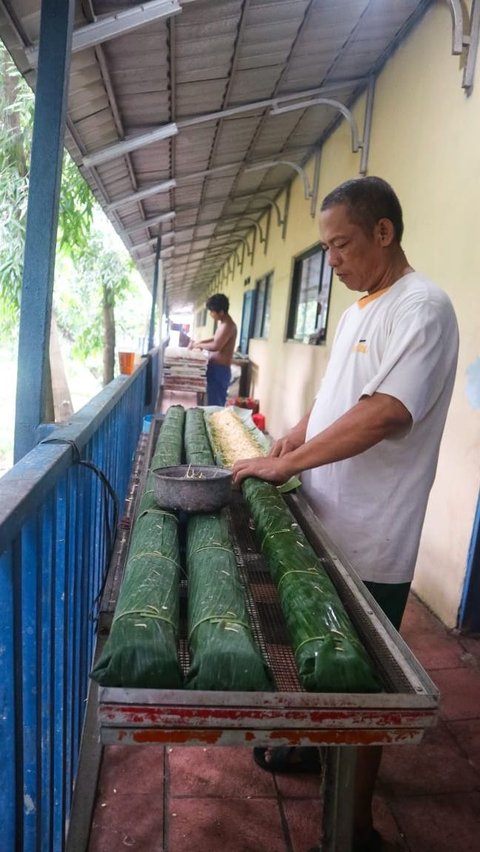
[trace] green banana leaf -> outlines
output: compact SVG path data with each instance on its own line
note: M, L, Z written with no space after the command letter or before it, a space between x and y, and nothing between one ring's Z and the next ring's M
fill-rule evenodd
M255 525L256 535L278 591L282 609L294 650L300 680L305 689L316 692L376 692L381 690L381 683L372 663L353 626L333 584L303 532L274 486L254 478L247 478L241 486Z
M189 595L188 623L191 664L186 677L186 686L193 689L206 690L263 691L272 689L271 676L253 639L245 599L244 589L240 579L234 554L230 544L227 514L223 511L219 513L191 515L187 523L187 560ZM214 462L204 422L203 413L200 409L191 409L186 412L185 444L187 463L213 464Z
M182 684L182 675L177 656L177 644L179 613L179 584L180 564L177 516L158 508L154 500L152 476L149 472L146 488L140 503L139 514L134 525L127 562L111 630L103 651L91 674L92 678L104 686L114 686L148 688L179 688ZM151 468L180 463L181 459L185 412L180 406L169 408L163 424L152 461Z
M154 494L154 479L152 471L158 468L182 463L184 425L185 421L185 410L180 404L168 407L157 443L150 463L144 492L139 503L138 515L148 509L158 509Z

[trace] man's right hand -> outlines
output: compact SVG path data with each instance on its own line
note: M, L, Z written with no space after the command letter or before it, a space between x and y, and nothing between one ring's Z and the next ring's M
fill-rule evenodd
M290 435L288 434L282 438L275 441L270 450L269 456L276 458L279 458L299 447L302 441L298 442Z
M270 457L279 458L292 451L297 449L305 443L307 426L310 413L309 411L294 427L292 427L284 437L275 441L269 452Z

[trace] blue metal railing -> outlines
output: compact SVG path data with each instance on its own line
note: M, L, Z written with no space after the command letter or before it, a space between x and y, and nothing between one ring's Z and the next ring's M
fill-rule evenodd
M109 482L122 506L125 498L133 459L145 413L154 407L158 383L160 350L153 350L131 377L119 376L65 425L53 431L0 480L0 819L2 852L62 852L78 760L89 674L95 642L96 607L108 566L115 521L114 501L108 489Z

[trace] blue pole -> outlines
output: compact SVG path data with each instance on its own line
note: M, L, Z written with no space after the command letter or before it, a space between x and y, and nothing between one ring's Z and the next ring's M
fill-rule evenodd
M74 0L42 0L38 71L36 86L35 112L32 147L20 320L14 458L16 462L35 446L35 430L44 418L46 381L49 351L49 342L60 187L73 20Z
M153 348L154 336L155 311L158 289L159 267L160 262L161 240L161 232L157 239L156 247L154 271L152 290L152 305L151 309L149 333L148 346L149 351Z

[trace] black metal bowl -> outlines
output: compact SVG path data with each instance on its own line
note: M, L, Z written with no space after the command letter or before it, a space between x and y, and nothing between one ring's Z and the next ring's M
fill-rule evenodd
M209 512L218 510L229 503L231 499L232 471L211 465L200 465L192 464L158 468L153 470L155 499L157 503L161 508L191 512Z

